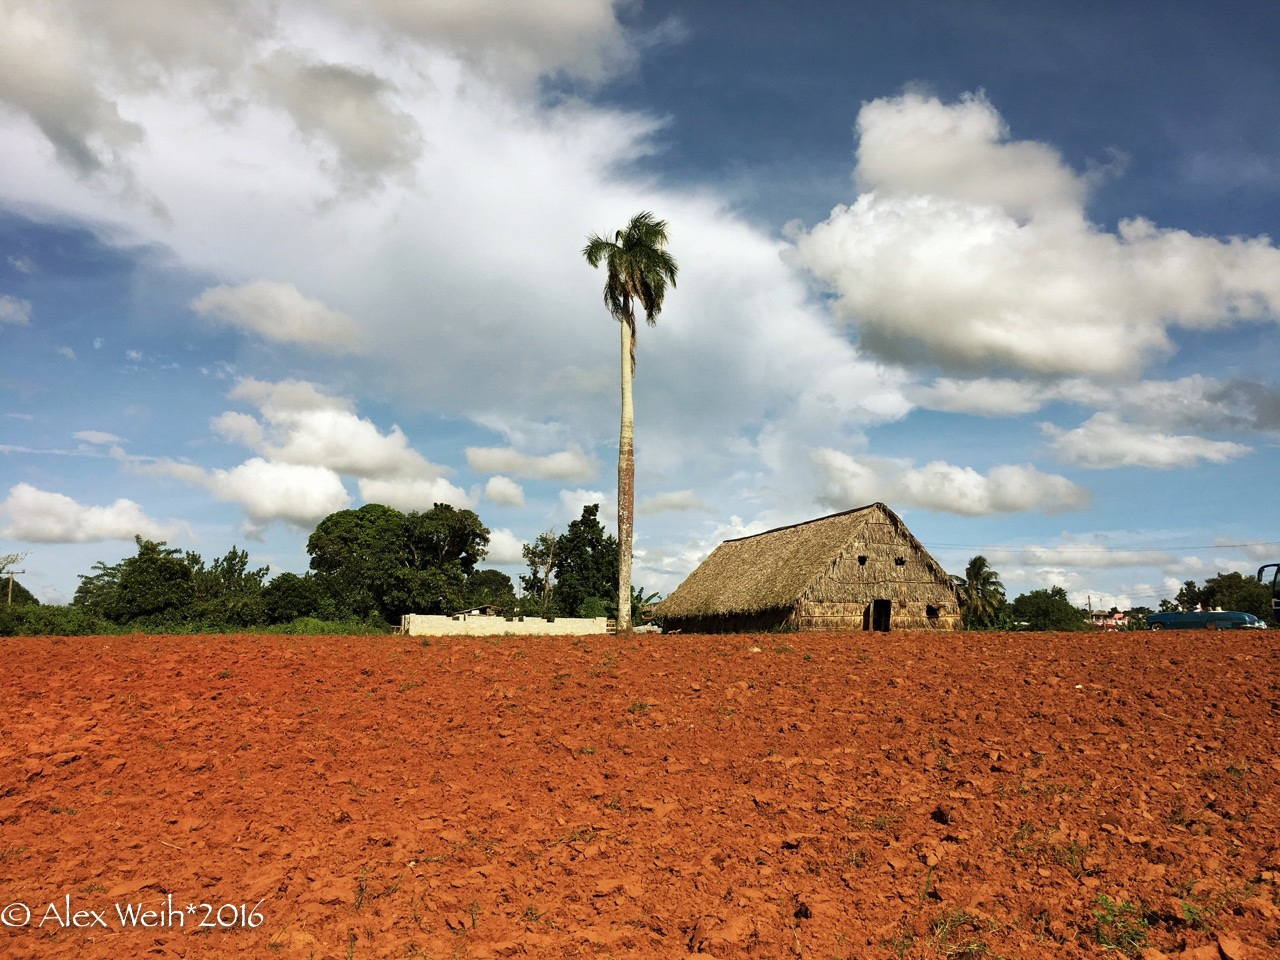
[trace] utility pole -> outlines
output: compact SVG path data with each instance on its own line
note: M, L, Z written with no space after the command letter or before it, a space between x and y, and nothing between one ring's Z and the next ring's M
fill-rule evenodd
M13 583L15 574L25 574L26 570L17 570L17 571L10 569L8 572L8 578L9 582L8 587L8 596L7 605L11 606L12 604Z
M12 605L13 580L15 574L27 572L23 570L13 570L14 565L25 560L27 552L0 555L0 576L7 574L9 580L7 605Z

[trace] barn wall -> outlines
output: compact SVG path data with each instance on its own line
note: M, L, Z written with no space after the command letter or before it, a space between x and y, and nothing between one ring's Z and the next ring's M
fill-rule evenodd
M891 601L890 628L955 630L961 627L960 611L954 592L948 584L939 582L921 554L889 523L871 523L863 542L850 544L833 560L828 571L810 584L796 606L791 624L801 630L861 630L869 628L871 603L879 598ZM936 610L936 617L927 616L931 607Z
M693 617L668 617L663 619L663 630L668 633L676 631L692 634L711 633L748 633L769 632L781 629L789 625L788 620L791 613L791 609L773 609L755 613L739 613L713 616Z

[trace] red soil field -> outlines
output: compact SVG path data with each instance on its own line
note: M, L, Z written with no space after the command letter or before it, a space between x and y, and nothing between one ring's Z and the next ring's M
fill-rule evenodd
M1280 956L1280 634L1270 631L1109 634L905 634L494 638L151 636L0 639L0 911L0 955L16 958L757 957L856 958L1162 956L1240 960Z

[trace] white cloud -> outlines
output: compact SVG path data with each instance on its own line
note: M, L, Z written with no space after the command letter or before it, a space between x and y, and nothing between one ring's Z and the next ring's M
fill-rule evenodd
M220 500L239 503L250 517L259 521L281 519L302 526L311 525L329 514L349 507L351 500L340 478L333 470L320 466L271 462L255 457L230 470L212 470L207 475L206 484Z
M460 508L470 508L475 506L475 499L471 495L444 479L394 478L361 478L358 483L361 496L368 503L382 503L403 511L428 511L437 503L444 503Z
M187 529L181 524L162 524L148 517L136 502L122 498L107 506L85 506L64 495L39 489L29 484L19 483L10 489L9 495L0 505L0 535L15 540L46 543L80 543L104 540L130 540L136 535L155 540L165 540Z
M521 549L524 542L508 529L504 528L490 529L490 536L487 556L485 561L486 565L522 565L524 561Z
M820 482L818 502L834 510L850 509L878 501L970 516L1038 510L1047 513L1083 509L1089 502L1089 493L1064 477L1043 473L1028 465L1001 465L992 468L985 476L973 469L935 461L918 468L908 461L871 457L854 458L839 451L822 447L811 454Z
M895 362L936 364L946 371L974 372L993 367L1055 375L1112 376L1131 373L1173 351L1168 327L1215 329L1246 319L1275 319L1280 313L1280 253L1267 238L1221 240L1158 227L1142 218L1122 221L1114 234L1088 223L1083 205L1090 185L1046 145L1012 140L993 106L972 95L950 105L914 93L865 104L859 116L860 147L856 176L862 195L809 231L795 230L792 260L835 294L835 310L858 329L861 347Z
M64 345L55 348L55 352L69 360L76 361L77 357L73 348Z
M637 514L654 514L671 511L706 511L710 509L700 498L693 489L672 491L641 498L637 503L635 509Z
M257 65L262 88L273 102L288 112L302 134L322 140L334 151L339 179L350 189L367 189L379 185L384 174L409 171L420 146L421 134L412 117L391 105L395 89L374 73L347 66L311 61L292 51L278 51Z
M265 445L266 435L263 425L251 415L232 411L226 411L211 420L210 425L216 435L229 442L241 444L252 449L260 449Z
M597 517L607 533L617 534L617 510L615 497L602 491L579 489L561 490L558 497L559 506L556 512L555 526L562 529L570 522L580 519L583 508L592 504L599 504L599 509Z
M239 504L258 526L279 519L300 526L309 526L331 513L349 507L351 499L339 475L327 467L274 462L254 457L231 469L207 469L198 465L162 458L149 462L130 463L131 471L145 475L167 477L211 491L218 500Z
M1124 423L1111 413L1099 412L1074 430L1065 430L1049 423L1041 424L1042 431L1050 438L1049 447L1064 462L1091 469L1102 469L1131 466L1163 469L1193 466L1201 461L1224 463L1252 452L1248 446L1232 442L1207 440L1196 436L1163 434L1147 428Z
M978 207L999 207L1021 221L1051 212L1074 217L1086 196L1086 182L1065 167L1057 151L1045 144L1011 140L1005 123L985 97L968 94L952 105L920 94L909 93L899 97L877 99L863 105L858 118L859 149L855 178L859 190L897 197L944 196Z
M102 431L89 430L75 432L73 436L88 443L96 445L117 444L124 442L122 438L114 434Z
M908 399L924 408L944 412L973 414L987 416L1010 416L1028 413L1039 409L1050 397L1043 385L1007 379L982 378L970 380L939 378L931 384L908 387L904 391Z
M525 496L523 488L516 482L502 475L495 475L488 480L485 487L485 496L487 500L500 505L514 507L523 507L525 503Z
M1053 568L1080 567L1092 569L1102 569L1141 566L1162 567L1179 561L1173 554L1162 550L1115 549L1099 544L1069 542L1051 546L1030 545L1016 548L996 548L988 550L986 554L993 565L1014 563Z
M117 103L99 91L89 68L91 53L88 37L74 26L74 14L65 8L48 10L7 4L0 8L0 98L29 118L52 145L59 159L82 177L93 175L143 139L142 127L121 117Z
M191 301L190 307L201 315L210 317L275 342L301 344L335 352L347 352L357 347L357 327L350 317L316 300L307 298L292 284L261 280L234 287L220 286L209 288Z
M32 306L30 302L7 295L0 294L0 325L29 325L31 318L31 310Z
M586 480L595 477L599 465L584 453L580 447L574 446L560 452L541 456L526 455L512 448L496 448L468 447L465 451L468 463L475 472L490 474L509 473L521 476L563 481Z
M1146 380L1133 383L1104 384L1082 379L1070 379L1056 384L1052 391L1054 397L1088 408L1098 409L1149 427L1172 429L1191 427L1249 426L1249 417L1228 395L1227 385L1199 374L1172 380Z
M437 480L443 471L412 449L404 432L395 424L384 434L370 421L358 416L347 399L325 394L313 384L302 381L266 382L245 378L230 393L231 400L244 400L258 407L263 421L242 413L227 412L213 419L211 426L222 438L243 444L267 458L293 464L323 466L345 475L369 479Z
M513 4L500 0L470 0L464 3L414 3L403 0L334 0L335 6L348 11L358 22L370 17L382 20L398 38L407 36L430 47L445 46L490 75L514 83L527 84L539 76L561 72L596 82L631 66L634 56L616 19L613 0L545 0L536 4Z

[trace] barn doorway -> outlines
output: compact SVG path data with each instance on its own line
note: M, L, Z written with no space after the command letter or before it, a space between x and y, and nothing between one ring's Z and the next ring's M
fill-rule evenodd
M875 599L872 604L871 613L871 627L872 631L886 632L890 631L891 607L891 601L887 599Z

